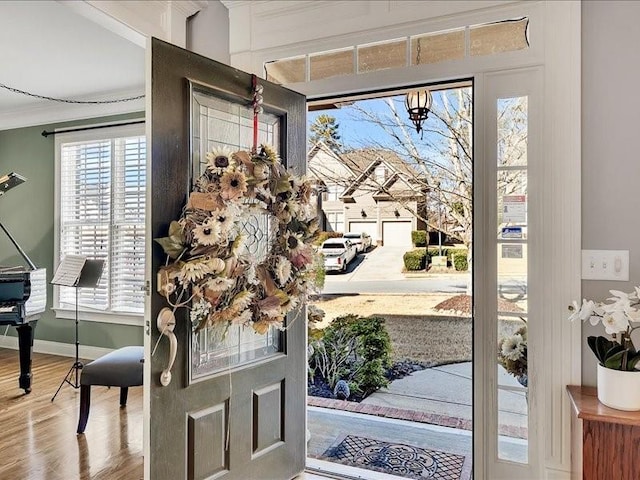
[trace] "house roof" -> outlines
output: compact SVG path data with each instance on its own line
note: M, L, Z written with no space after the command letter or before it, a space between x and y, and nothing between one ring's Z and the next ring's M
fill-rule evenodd
M393 168L393 170L412 178L419 176L419 172L410 165L396 153L390 150L382 149L367 148L365 149L351 150L340 155L341 160L350 168L360 173L364 172L367 167L370 166L373 161L378 160L382 161Z
M341 156L322 141L317 141L312 147L307 154L309 174L318 180L320 184L324 184L327 179L321 169L317 169L312 166L312 159L316 157L321 152L332 157L346 167L351 174L351 178L355 178L360 172L353 169L346 164Z
M403 183L411 194L417 194L422 190L414 180L420 175L417 171L403 160L393 151L382 149L361 149L348 152L341 155L341 159L353 170L360 173L342 195L345 201L349 201L357 190L371 178L378 166L383 165L389 169L389 173L382 184L373 185L377 189L372 193L375 200L383 200L391 198L389 192L392 186L399 182ZM373 180L377 183L377 179Z
M389 191L391 187L399 182L403 183L411 194L419 194L424 189L414 180L420 177L419 172L405 161L396 153L390 150L375 148L356 149L340 153L333 151L324 142L319 141L311 149L308 154L308 160L312 159L322 151L332 156L348 169L352 174L352 178L345 179L345 189L340 198L346 202L354 202L353 194L365 184L371 189L375 199L381 200L390 199ZM388 174L382 184L377 183L377 179L373 179L375 183L369 181L379 165L384 165L388 170ZM321 181L325 180L321 172L310 168L310 172Z

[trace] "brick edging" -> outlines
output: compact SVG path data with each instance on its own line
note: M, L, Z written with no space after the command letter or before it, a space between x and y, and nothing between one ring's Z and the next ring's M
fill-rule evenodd
M472 431L472 421L468 419L404 409L393 407L387 407L313 396L307 396L307 405L312 406L372 415L382 417L436 425ZM527 429L521 427L500 425L498 434L518 438L527 439Z

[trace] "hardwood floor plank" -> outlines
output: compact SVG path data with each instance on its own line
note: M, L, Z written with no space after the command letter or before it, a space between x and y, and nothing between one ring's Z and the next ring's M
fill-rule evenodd
M33 377L32 392L26 396L18 386L19 368L18 350L0 349L0 449L2 456L0 463L0 479L41 480L137 480L143 478L143 460L142 456L143 440L142 388L130 388L127 405L124 409L119 406L119 388L92 387L90 416L84 436L76 434L79 408L80 391L67 384L63 386L53 403L51 398L74 362L71 358L33 353Z

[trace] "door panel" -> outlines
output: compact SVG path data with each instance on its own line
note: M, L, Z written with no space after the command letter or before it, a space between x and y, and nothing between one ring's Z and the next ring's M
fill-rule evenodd
M271 332L271 340L277 339L277 347L268 356L251 358L248 362L233 363L228 356L223 364L201 372L197 379L191 378L194 357L200 360L200 338L192 338L191 324L184 308L176 312L175 332L178 342L178 350L171 383L164 388L159 382L160 374L167 364L169 345L155 328L150 328L148 342L152 346L159 345L150 360L150 406L149 454L145 456L145 469L153 480L206 479L291 479L304 469L305 455L306 326L304 321L290 321L301 312L291 313L284 332ZM150 50L151 61L150 153L149 169L150 191L148 218L152 239L165 236L170 222L180 217L203 150L218 142L228 143L237 149L250 147L252 129L244 124L244 112L231 120L213 115L206 128L207 138L202 135L203 128L194 136L191 127L196 124L192 115L194 84L200 101L220 99L222 105L235 105L239 113L251 107L252 76L153 38ZM261 80L263 86L265 116L277 118L278 128L271 133L276 148L288 169L299 175L305 171L305 98L297 93ZM155 325L156 316L166 304L164 298L156 292L156 273L166 258L159 245L153 245L147 274L151 280L148 325ZM208 339L215 343L212 332Z

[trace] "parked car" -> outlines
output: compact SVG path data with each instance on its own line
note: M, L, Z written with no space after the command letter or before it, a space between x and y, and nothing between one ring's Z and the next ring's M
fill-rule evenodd
M325 271L346 271L348 265L356 256L356 248L349 239L343 238L334 238L324 241L320 250L324 257L324 265Z
M370 235L364 232L360 233L350 232L343 234L343 238L349 239L356 247L357 253L366 252L372 245L372 240Z

